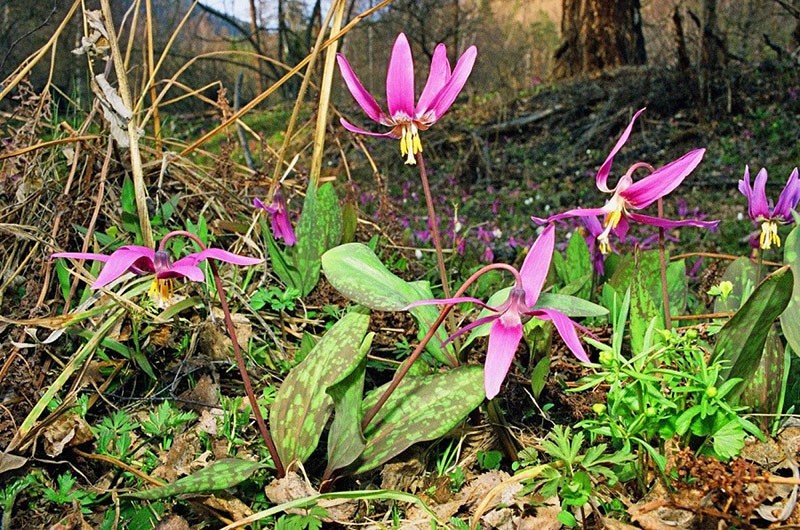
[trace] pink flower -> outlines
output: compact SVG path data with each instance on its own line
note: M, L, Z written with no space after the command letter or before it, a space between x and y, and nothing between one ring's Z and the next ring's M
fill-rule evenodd
M705 149L695 149L676 160L656 170L646 163L639 162L630 167L626 173L619 180L615 188L611 189L606 185L614 158L630 136L635 120L646 109L641 109L636 113L598 172L596 178L597 187L603 192L613 194L602 208L579 208L556 214L545 219L532 217L533 221L540 224L547 223L571 217L604 216L603 230L597 237L601 252L605 254L610 251L609 235L612 231L623 241L629 229L629 220L666 229L688 226L707 228L715 228L720 221L672 220L640 214L634 211L646 208L675 189L700 163L704 155ZM635 171L643 168L650 171L649 175L634 183L632 176Z
M449 341L479 326L492 322L489 337L485 369L484 385L487 399L492 399L497 395L510 367L523 335L523 321L531 317L552 321L563 340L576 357L583 362L590 362L588 357L578 337L576 329L577 324L561 311L536 306L550 267L555 243L554 226L550 224L533 244L519 272L520 279L510 292L507 300L497 308L491 307L480 300L470 297L463 297L439 300L423 300L408 306L473 302L495 313L481 318L462 328L447 340Z
M765 189L768 176L766 168L762 168L759 172L752 187L750 181L749 167L745 166L744 179L739 181L739 191L748 199L748 212L751 219L755 222L761 224L761 232L758 246L762 249L770 249L773 243L780 248L781 242L777 232L778 225L792 222L791 210L795 209L800 201L800 179L798 175L798 169L794 168L774 207L768 202Z
M380 133L364 130L342 119L341 124L351 132L383 137L400 138L401 155L406 156L406 164L416 164L415 155L423 150L418 132L427 130L446 113L463 88L472 70L477 54L476 46L470 46L460 58L452 72L444 44L438 44L434 51L429 74L426 84L415 106L415 91L414 68L410 45L405 35L400 33L395 42L390 59L386 81L388 116L380 107L374 98L364 87L354 72L343 54L337 54L338 63L346 85L358 104L373 121L392 129L388 132Z
M205 280L203 271L198 267L199 263L209 258L241 266L258 264L264 260L241 256L221 249L211 248L191 254L174 262L165 250L156 251L147 247L135 245L121 246L109 255L92 253L66 252L52 254L51 258L87 259L104 262L105 265L92 285L93 290L104 287L127 272L132 272L138 275L155 274L155 278L149 292L150 296L162 307L171 299L173 278L183 277L195 282L201 282Z
M267 206L258 198L253 198L253 203L254 207L264 209L270 216L270 225L275 239L283 239L287 246L293 246L297 241L293 228L289 219L285 200L280 190L276 190L271 205Z

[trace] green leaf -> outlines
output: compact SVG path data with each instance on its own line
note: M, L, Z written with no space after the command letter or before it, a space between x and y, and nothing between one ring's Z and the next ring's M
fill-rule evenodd
M320 259L323 254L341 241L342 235L342 211L332 183L325 183L316 190L311 185L307 191L301 216L296 229L297 243L287 252L291 257L291 261L300 275L300 282L299 289L302 297L311 292L318 282L320 270Z
M732 261L725 271L720 281L729 281L733 286L733 291L725 298L717 296L714 301L714 312L733 312L737 311L745 300L752 293L757 281L757 267L750 258L742 257Z
M737 419L735 418L726 423L712 435L713 447L714 451L719 458L726 460L738 455L745 445L744 440L746 433Z
M327 392L330 387L343 380L358 367L367 354L361 346L369 324L369 316L351 310L326 333L303 361L290 371L277 393L270 410L271 431L281 460L286 464L295 461L304 462L315 449L333 407L333 400Z
M749 381L759 364L767 337L773 323L785 309L791 297L793 279L791 270L786 266L772 273L759 284L753 293L736 313L723 327L717 335L717 340L712 357L712 362L723 362L719 378L723 381L732 378L742 378L745 383ZM739 386L738 393L744 387ZM731 396L735 397L736 391Z
M357 303L377 311L398 311L416 301L434 298L428 282L407 282L389 271L370 248L360 243L351 243L338 246L326 252L322 257L322 267L330 284L346 297ZM426 333L438 316L440 310L434 305L415 306L409 310L418 323L420 337ZM448 365L452 364L440 345L448 338L445 329L441 326L437 331L434 339L429 342L426 349L438 362ZM448 345L447 350L454 358L454 348Z
M366 447L359 458L353 465L353 473L360 473L373 469L399 454L415 443L439 438L451 430L485 399L483 384L483 367L471 365L464 365L443 372L421 377L406 377L375 416L365 431ZM388 383L368 393L361 410L369 410L387 387Z
M609 313L607 309L599 305L582 298L562 294L546 293L541 293L533 309L546 308L555 309L565 314L570 317L600 317L605 316Z
M645 339L649 328L653 323L656 329L664 329L663 316L663 308L658 307L647 288L648 278L655 271L649 270L645 271L639 262L635 260L634 268L630 286L631 291L630 308L630 322L631 348L634 355L642 353L645 349Z
M334 405L334 417L329 430L327 452L328 450L327 466L325 474L329 476L332 471L348 466L362 453L365 445L364 437L360 425L362 418L361 409L366 363L366 353L369 349L374 334L369 333L360 347L364 352L364 359L353 372L340 382L328 389L328 393L332 398Z
M290 263L289 256L279 247L265 221L262 217L260 221L262 232L266 240L268 253L270 257L270 261L272 270L287 287L300 291L301 283L301 277L300 273L294 265Z
M800 355L800 281L794 283L791 300L786 309L780 318L781 328L786 339L791 348L796 354ZM791 268L794 276L800 278L800 226L794 228L787 237L784 243L784 263L788 264Z
M179 479L173 483L152 489L139 492L120 495L121 498L132 498L144 500L154 500L184 494L190 494L221 490L235 486L245 481L257 470L269 467L263 463L231 458L217 461L191 475Z
M780 414L781 399L783 394L785 359L786 355L776 325L773 324L770 328L765 342L760 362L752 377L745 384L742 390L739 403L749 408L752 412L767 414ZM759 417L761 427L765 430L769 429L769 424L774 418L767 416Z
M398 311L414 301L420 300L416 291L409 283L389 271L370 248L360 243L348 243L331 249L322 255L322 268L330 284L350 300L377 311Z

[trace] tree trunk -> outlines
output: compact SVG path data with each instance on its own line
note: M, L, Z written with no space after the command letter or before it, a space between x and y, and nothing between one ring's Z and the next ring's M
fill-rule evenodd
M646 59L639 0L562 0L562 21L561 25L562 43L556 51L553 72L554 78L564 78L601 71L605 69L624 65L645 64Z

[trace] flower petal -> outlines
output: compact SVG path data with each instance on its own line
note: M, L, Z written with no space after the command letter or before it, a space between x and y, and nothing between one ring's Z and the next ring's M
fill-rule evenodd
M656 170L646 177L632 184L619 195L633 208L641 210L672 191L700 164L706 149L695 149L676 160Z
M602 191L608 193L612 191L607 185L608 176L615 156L627 141L631 133L635 121L646 108L643 108L636 112L625 130L598 171L596 178L596 186Z
M446 51L446 46L441 43L436 46L431 63L428 79L417 103L415 112L416 118L424 115L429 109L430 105L450 78L451 74L451 70Z
M374 98L364 87L352 69L349 63L344 55L340 53L337 56L337 61L343 78L351 94L359 105L372 120L381 123L386 122L386 116Z
M205 278L203 271L197 265L191 264L180 264L177 262L167 270L156 274L156 277L160 279L180 277L184 277L194 282L203 282Z
M628 214L628 218L633 221L640 223L667 229L671 229L688 226L700 228L713 229L719 224L719 221L702 221L693 219L679 220L673 220L650 216L632 212Z
M343 118L340 118L340 123L349 131L354 133L367 135L377 137L399 138L401 136L392 130L384 133L375 132L366 130L358 127L352 124Z
M791 220L791 210L796 208L800 198L800 180L798 174L798 168L794 168L788 179L786 184L780 195L778 200L773 210L772 218L780 217L785 221Z
M769 204L766 195L766 183L768 176L766 168L762 168L757 175L754 182L752 194L749 204L749 212L751 219L756 220L759 218L766 218L770 217Z
M213 259L241 266L248 266L263 263L264 259L243 256L217 248L209 248L198 253L190 255L175 262L173 266L182 265L191 262L188 260L195 259L194 264L207 259Z
M433 102L431 104L435 121L442 117L453 104L466 83L474 66L477 55L477 48L471 45L462 55L455 66L452 75Z
M400 114L410 118L414 116L414 100L415 94L413 61L410 46L405 35L400 33L395 42L390 59L386 81L387 104L390 116L394 119Z
M554 225L549 224L533 244L530 249L520 269L520 275L522 279L522 286L525 292L525 303L528 308L533 307L536 303L547 276L552 258L554 247L554 233L555 229Z
M484 385L487 399L493 399L498 393L512 362L523 333L521 322L509 324L498 318L490 330L487 354L485 365Z
M547 218L531 217L532 221L537 224L545 224L572 217L596 217L608 213L605 208L577 208L551 216Z
M154 272L154 250L143 246L130 245L121 247L112 253L98 276L92 286L94 290L105 286L110 283L129 270L135 264L144 271L149 272Z
M92 260L104 262L108 261L110 257L109 255L93 253L71 252L62 252L60 253L55 253L50 255L50 258L66 258L82 260Z
M534 313L538 318L552 321L565 343L575 356L582 362L589 363L590 361L577 334L576 328L577 324L564 314L559 311L551 309L540 309Z

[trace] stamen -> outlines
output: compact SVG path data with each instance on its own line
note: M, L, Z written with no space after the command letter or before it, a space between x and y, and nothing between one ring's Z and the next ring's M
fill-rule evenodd
M406 157L405 164L412 165L416 164L415 154L422 152L422 147L417 128L412 122L402 127L400 146L401 154Z
M622 211L620 209L616 209L606 214L603 226L612 229L616 228L621 219L622 215Z
M776 221L764 221L761 226L762 230L759 239L761 249L766 250L771 249L773 244L777 247L781 247L781 240L777 232L778 227Z
M174 288L174 281L172 278L160 279L156 278L153 281L148 291L148 295L153 302L160 308L166 308L172 300Z

